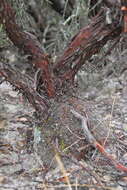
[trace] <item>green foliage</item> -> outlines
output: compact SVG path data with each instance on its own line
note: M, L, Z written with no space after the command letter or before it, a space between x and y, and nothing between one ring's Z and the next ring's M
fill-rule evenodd
M69 152L67 150L65 151L64 150L67 146L65 142L64 143L64 139L61 139L59 144L60 146L61 151L67 152L65 153Z
M63 52L63 49L65 49L67 45L78 31L84 26L88 24L88 19L87 17L88 9L86 5L86 3L84 3L84 0L76 0L76 3L73 10L72 11L71 15L66 19L64 19L61 15L57 13L56 13L52 8L50 12L50 7L46 2L44 5L47 10L47 14L48 13L45 19L46 19L47 26L45 29L44 33L49 34L50 32L50 37L49 41L46 41L46 51L52 54L57 55L58 55L58 51L59 53Z

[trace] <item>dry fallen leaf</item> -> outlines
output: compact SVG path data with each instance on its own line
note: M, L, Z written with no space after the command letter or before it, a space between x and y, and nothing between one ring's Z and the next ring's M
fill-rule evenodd
M4 176L0 176L0 184L4 184L6 181L6 177Z
M1 119L0 117L0 130L4 129L6 125L6 120L5 119Z
M27 122L28 120L28 119L24 117L20 117L15 120L18 122Z

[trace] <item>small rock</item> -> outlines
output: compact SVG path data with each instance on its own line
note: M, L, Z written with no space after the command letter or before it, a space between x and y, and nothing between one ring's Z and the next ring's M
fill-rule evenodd
M118 186L114 189L117 190L123 190L123 187L119 186Z
M108 175L104 175L106 176L103 176L104 181L109 182L111 179L112 178Z
M0 178L0 184L2 184L6 183L6 179L7 181L6 177L1 175Z

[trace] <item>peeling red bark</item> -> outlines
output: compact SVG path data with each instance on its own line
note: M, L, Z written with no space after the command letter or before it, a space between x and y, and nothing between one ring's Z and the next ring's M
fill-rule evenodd
M102 9L97 16L93 18L92 23L80 30L78 34L74 36L68 46L65 50L62 56L59 56L59 60L53 66L52 71L50 68L50 62L39 45L37 39L33 38L29 33L22 31L18 25L15 20L15 14L10 4L5 0L0 0L0 21L5 27L8 36L15 46L22 50L27 54L31 56L32 62L36 67L41 68L42 72L42 83L43 83L48 97L54 97L57 91L57 85L59 89L59 83L61 88L66 85L62 85L67 81L72 81L79 70L86 60L89 60L92 55L99 53L101 49L109 40L113 40L121 34L122 30L122 25L120 22L120 16L118 13L118 17L116 17L112 24L106 24L105 21L106 9Z
M15 14L13 10L6 0L0 0L1 4L0 17L0 21L5 27L8 36L14 44L16 46L21 49L27 54L31 56L32 60L32 64L36 65L39 69L40 67L43 72L42 77L42 81L44 84L47 95L51 97L55 96L55 91L58 89L55 89L55 82L57 79L61 79L61 84L65 83L65 81L73 81L74 77L86 60L89 60L91 56L98 53L101 49L109 40L113 40L121 34L122 30L122 25L120 25L120 16L116 17L116 19L113 23L109 25L105 23L105 19L106 9L102 9L98 14L92 21L92 23L82 29L78 34L74 36L67 48L59 59L56 63L52 71L50 71L50 63L47 57L42 50L39 45L37 39L33 39L29 33L21 31L20 27L16 23L15 18ZM53 80L53 76L55 76L55 80Z
M119 37L122 32L122 25L119 20L119 16L112 24L109 25L105 23L105 10L103 10L93 19L92 23L80 30L78 34L74 36L68 46L65 50L63 54L56 63L53 69L50 71L50 63L47 56L40 47L37 40L33 38L29 33L22 31L18 25L15 20L15 13L11 7L7 0L0 0L0 21L4 26L6 30L8 36L15 46L22 50L27 54L31 56L32 64L41 69L42 71L42 81L44 84L45 90L49 98L50 97L54 97L57 90L55 86L55 82L57 83L57 80L61 80L62 85L66 81L73 81L74 77L86 60L89 60L92 55L99 53L101 49L109 40L113 40L118 37ZM6 81L7 81L16 87L16 89L23 91L28 99L35 109L44 115L45 111L47 111L49 107L48 101L44 98L34 89L32 85L28 87L26 80L17 74L12 68L8 69L8 65L3 66L2 67L0 63L0 75L4 77ZM106 151L102 145L97 142L99 141L93 141L94 147L98 149L115 167L115 168L127 173L127 167L121 164L110 155ZM124 31L127 32L127 15L124 15L125 24ZM54 77L55 75L55 79L54 81ZM61 84L61 88L63 87Z
M39 68L41 68L43 72L42 81L44 82L46 90L48 96L51 97L55 95L55 88L53 84L53 80L50 73L49 64L50 64L48 59L47 56L44 55L43 51L38 44L39 43L37 40L33 39L31 35L28 33L21 31L20 27L16 24L15 18L15 14L13 10L8 2L4 0L0 0L0 21L5 27L7 34L10 39L14 44L16 46L27 54L31 56L32 60L32 64L33 64Z
M73 79L75 75L79 70L84 63L85 65L85 61L90 59L91 56L100 52L101 48L110 40L114 40L116 38L120 35L122 31L122 27L119 22L119 18L114 24L113 22L111 26L105 24L105 14L101 14L101 11L98 16L94 18L93 22L86 27L82 29L81 30L72 40L68 46L65 50L63 54L59 59L55 66L54 71L60 75L64 80L69 80ZM59 72L62 71L62 74Z

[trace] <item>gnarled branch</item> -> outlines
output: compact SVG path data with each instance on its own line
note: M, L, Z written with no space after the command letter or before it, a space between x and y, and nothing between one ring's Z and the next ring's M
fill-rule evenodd
M42 69L43 73L42 77L42 81L44 82L46 90L48 96L51 97L55 95L55 91L52 79L50 70L49 61L47 57L43 52L42 48L39 45L39 41L38 43L37 39L33 38L33 36L28 33L22 31L18 25L15 20L15 14L12 8L9 3L8 4L5 0L1 0L0 3L0 23L2 23L5 27L7 34L10 39L14 44L16 46L21 50L22 50L27 54L31 56L32 60L32 64L33 64Z

